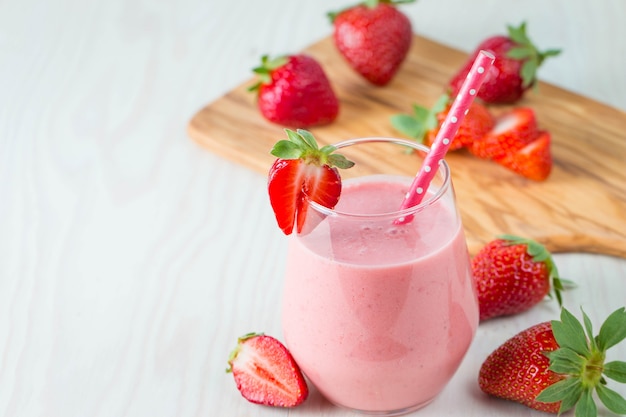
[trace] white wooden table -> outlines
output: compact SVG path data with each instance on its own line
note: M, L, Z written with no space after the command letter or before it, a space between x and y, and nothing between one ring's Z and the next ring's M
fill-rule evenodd
M261 55L295 52L332 32L324 12L341 8L353 2L314 1L178 0L6 0L0 3L0 416L92 417L223 416L348 416L353 414L328 405L314 389L304 406L288 411L252 405L241 398L225 368L227 358L239 335L258 330L280 337L280 307L285 239L276 226L267 200L264 177L200 148L186 136L186 124L197 110L249 78ZM562 46L564 53L541 68L542 79L626 111L626 3L622 0L587 1L583 0L473 0L421 1L404 7L419 34L469 52L487 34L501 33L505 25L528 20L531 36L544 48ZM510 403L488 399L479 392L474 381L481 360L505 338L539 320L556 319L557 307L546 302L527 314L481 325L476 342L454 380L436 401L416 416L542 416ZM576 313L579 303L598 321L613 309L626 304L626 260L597 255L562 254L555 257L562 274L583 284L566 302ZM625 345L617 353L626 358Z

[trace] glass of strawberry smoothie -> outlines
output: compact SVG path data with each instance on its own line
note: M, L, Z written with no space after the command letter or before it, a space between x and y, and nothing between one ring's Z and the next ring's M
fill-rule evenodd
M425 197L419 205L403 211L399 208L413 178L405 172L417 172L428 148L410 141L386 138L351 139L336 145L340 152L356 163L355 167L341 172L343 187L339 202L333 210L311 203L303 233L290 235L283 301L283 329L285 342L306 376L328 400L339 406L370 415L392 416L408 413L426 405L435 398L453 376L469 347L478 325L478 304L469 265L469 257L460 217L458 213L448 165L442 161ZM376 166L363 160L365 155L376 157ZM396 220L412 215L410 223L398 224Z

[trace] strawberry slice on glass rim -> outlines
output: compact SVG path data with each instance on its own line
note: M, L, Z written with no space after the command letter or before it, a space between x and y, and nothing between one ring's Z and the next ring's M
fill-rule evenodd
M288 139L278 141L270 152L277 157L269 172L268 179L268 191L271 205L279 227L287 235L291 234L295 228L297 233L301 233L304 228L310 201L314 202L330 209L334 208L339 200L342 186L338 168L346 169L353 166L354 162L348 160L343 155L334 153L337 149L332 145L327 145L319 148L313 135L308 131L300 129L296 131L285 129Z

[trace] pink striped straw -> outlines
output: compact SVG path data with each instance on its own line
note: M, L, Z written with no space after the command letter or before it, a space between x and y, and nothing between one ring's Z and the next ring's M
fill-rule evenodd
M439 164L444 158L456 133L484 80L495 59L491 53L481 50L475 60L446 117L420 169L410 187L401 206L401 211L420 203L425 195L429 185L437 172ZM408 223L412 218L412 214L396 220L396 224Z

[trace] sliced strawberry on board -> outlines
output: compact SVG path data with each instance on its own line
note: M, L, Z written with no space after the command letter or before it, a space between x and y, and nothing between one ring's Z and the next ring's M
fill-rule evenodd
M497 163L512 171L529 179L536 181L543 181L550 175L553 164L551 150L551 134L547 131L540 131L537 137L531 142L514 153L509 153L499 158L493 158Z
M492 129L479 139L474 141L469 148L470 152L476 156L487 159L504 157L504 155L515 152L534 140L538 135L538 131L536 118L534 110L529 107L517 107L495 118L495 123Z
M281 342L270 336L254 333L250 333L238 339L237 347L232 351L228 361L229 367L226 371L233 374L237 387L244 398L253 403L279 407L293 407L302 403L308 397L308 388L306 381L297 364L288 350Z
M341 193L341 179L337 168L350 168L355 164L339 154L333 153L336 149L332 144L319 148L313 135L305 130L294 131L286 129L288 140L282 140L276 143L271 152L274 156L278 157L270 169L268 177L268 191L272 207L278 224L282 231L287 235L291 234L295 224L297 233L303 232L310 201L331 209L337 204Z

